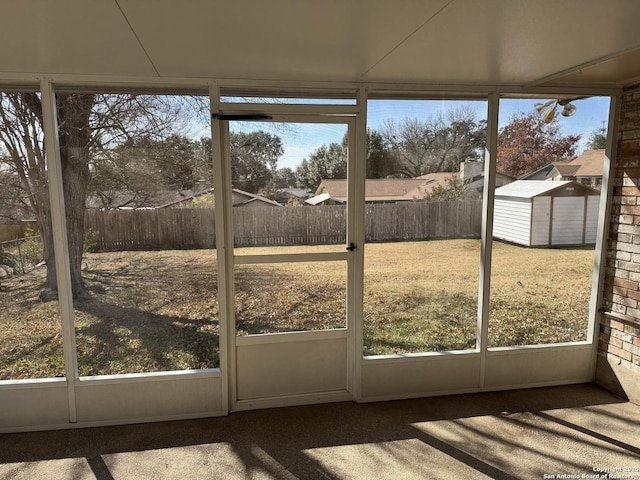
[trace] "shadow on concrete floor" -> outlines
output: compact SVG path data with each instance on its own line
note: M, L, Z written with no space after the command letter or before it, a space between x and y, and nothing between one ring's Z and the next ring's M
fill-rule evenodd
M227 417L98 428L0 435L0 478L23 479L117 480L124 479L367 479L481 478L560 478L564 475L596 475L606 468L627 468L626 474L640 476L640 408L593 385L577 385L363 404L339 403L233 413Z

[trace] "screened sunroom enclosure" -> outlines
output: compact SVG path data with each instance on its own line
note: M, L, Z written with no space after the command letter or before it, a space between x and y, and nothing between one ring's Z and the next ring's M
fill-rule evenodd
M640 80L639 4L633 0L574 0L556 1L468 0L292 2L288 0L230 2L122 0L50 2L31 0L0 2L0 401L0 432L79 427L225 415L234 411L323 402L361 402L588 382L595 380L599 337L603 317L637 310L637 278L620 293L609 264L623 262L624 272L638 273L634 224L621 225L631 247L616 254L615 237L622 201L637 201L635 146L625 151L631 171L616 169L618 142L636 140L637 93L622 93ZM588 176L599 204L595 245L530 248L493 240L494 191L543 167L583 180L568 161L590 146L602 152L601 163ZM544 145L571 142L560 154ZM528 124L544 125L539 131L519 128ZM625 189L612 205L614 187Z
M491 240L499 108L516 96L530 102L553 95L509 92L389 91L347 86L280 90L260 85L261 92L223 84L162 88L141 83L113 86L98 84L77 86L51 78L23 88L41 100L44 136L33 140L45 149L58 299L44 303L47 317L27 306L6 311L3 318L25 319L36 342L30 342L27 328L13 332L22 339L28 361L5 355L0 390L3 399L2 426L5 431L224 415L231 411L321 402L353 400L359 402L502 389L588 382L593 379L595 312L604 221L600 222L597 248L570 252L567 266L582 268L573 305L525 305L510 293L526 282L528 296L551 278L534 271L527 275L528 261L543 254ZM114 218L132 218L117 247L84 251L80 271L90 292L88 298L73 298L70 230L64 228L66 187L61 160L66 158L60 101L74 95L92 95L110 107L134 99L145 106L145 115L123 130L132 137L148 123L178 124L201 161L198 180L209 180L203 195L186 196L189 204L167 209L98 209L107 231L115 232ZM462 104L474 110L478 122L486 122L486 139L476 153L482 168L481 191L475 198L436 203L451 210L434 214L429 201L371 204L364 184L374 160L367 147L371 133L383 119L388 127L414 109L426 110L435 104L443 113ZM250 209L235 204L238 167L238 138L246 143L251 135L284 138L284 152L303 148L303 139L318 138L306 153L294 155L299 161L322 149L323 142L340 147L345 169L336 176L347 185L340 205L312 206L271 205ZM121 159L141 159L142 180L155 182L152 165L168 165L169 174L180 167L174 148L169 159L154 153L145 134L140 141L104 143L91 162L91 173L116 177L112 167ZM171 229L164 216L188 213L212 241L206 248L178 244L147 250L130 242L151 230ZM391 222L405 229L420 223L444 225L442 231L383 239L380 234ZM297 216L305 215L306 233L284 238ZM607 205L607 167L605 162L600 217ZM153 130L160 142L171 142L173 133ZM332 217L331 225L311 227L316 218L325 218ZM451 227L457 217L465 228L477 221L473 231ZM245 183L246 190L260 201L259 190ZM555 258L539 260L558 264L557 250L547 252ZM49 332L41 333L35 325L44 320ZM567 325L553 331L556 316ZM106 136L107 128L99 125L92 131ZM477 209L468 218L461 213L470 206ZM591 92L606 99L607 90ZM526 254L521 267L513 263ZM94 241L98 231L87 232ZM536 332L551 330L547 337Z

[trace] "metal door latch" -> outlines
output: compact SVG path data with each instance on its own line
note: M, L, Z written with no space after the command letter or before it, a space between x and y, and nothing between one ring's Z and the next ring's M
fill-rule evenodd
M356 247L354 243L350 243L349 246L346 247L346 250L352 252L356 249Z

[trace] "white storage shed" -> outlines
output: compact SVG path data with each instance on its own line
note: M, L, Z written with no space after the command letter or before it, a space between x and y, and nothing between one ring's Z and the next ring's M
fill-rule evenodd
M495 201L493 234L495 238L527 246L546 246L595 244L600 196L598 191L571 181L551 181L519 180L499 188L495 191Z

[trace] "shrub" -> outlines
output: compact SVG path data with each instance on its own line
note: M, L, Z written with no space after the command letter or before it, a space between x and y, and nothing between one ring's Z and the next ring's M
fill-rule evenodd
M93 230L88 230L85 235L83 247L83 253L94 253L98 251L98 233Z
M22 268L19 261L15 256L10 253L6 252L0 252L0 267L4 266L8 267L12 269L13 273L22 273Z
M22 256L24 260L32 265L36 265L43 261L44 261L44 257L43 246L40 236L29 236L25 240L20 247Z

